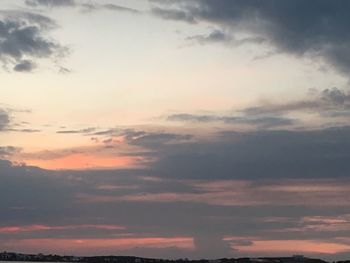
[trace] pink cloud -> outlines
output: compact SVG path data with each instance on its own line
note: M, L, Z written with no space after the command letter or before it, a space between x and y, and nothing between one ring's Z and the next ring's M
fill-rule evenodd
M272 230L270 231L279 232L303 232L307 231L312 232L327 232L346 231L350 231L350 217L349 213L344 215L336 216L328 216L330 217L322 216L310 216L304 217L298 222L299 226L288 228Z
M241 206L264 205L315 205L313 206L322 205L337 206L348 205L350 202L350 195L347 194L350 192L350 181L336 182L332 182L324 180L283 180L272 183L267 182L257 185L249 181L235 180L206 181L196 182L188 180L182 182L194 187L199 191L188 193L169 192L155 193L147 193L130 194L122 196L106 195L100 195L78 194L77 199L81 202L119 202L123 201L146 202L160 202L164 203L177 202L186 202L203 203L213 205L233 206L237 205Z

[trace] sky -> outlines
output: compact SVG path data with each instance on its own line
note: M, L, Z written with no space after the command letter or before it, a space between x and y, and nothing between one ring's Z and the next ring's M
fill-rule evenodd
M262 0L1 0L0 11L0 250L28 253L51 253L75 255L129 255L162 258L207 258L305 255L329 260L350 259L350 92L349 88L350 56L350 2L345 0Z

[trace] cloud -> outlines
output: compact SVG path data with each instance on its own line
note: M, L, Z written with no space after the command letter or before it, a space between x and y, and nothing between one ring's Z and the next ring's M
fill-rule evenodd
M350 250L349 244L341 242L315 240L287 240L283 239L273 240L269 240L253 239L251 242L252 244L248 246L244 244L245 245L237 245L233 247L243 253L256 255L265 256L271 255L271 251L281 254L286 255L294 254L299 252L308 255L315 253L328 254L335 254ZM233 240L235 239L233 236Z
M218 180L214 178L197 180L184 180L180 169L176 177L169 179L155 169L124 169L110 170L50 171L23 165L17 166L7 161L0 161L0 188L1 192L0 207L3 212L0 216L0 242L9 248L29 244L25 249L48 253L63 253L64 248L57 245L43 247L41 241L47 240L47 244L61 244L64 239L69 244L77 240L81 241L80 245L75 243L75 253L82 254L96 253L107 254L118 251L122 254L135 253L140 256L153 256L157 254L173 258L179 255L192 258L229 256L233 254L240 257L240 250L251 249L253 254L258 240L281 240L281 233L291 246L299 240L318 240L323 243L332 243L341 244L340 239L349 236L349 180L345 178L339 179L329 178L299 179L290 179ZM127 241L136 242L132 247L128 248ZM53 239L59 235L62 239ZM12 193L16 188L16 196ZM339 258L336 253L333 258ZM87 251L84 243L89 247Z
M69 188L63 189L65 183L51 176L52 174L41 169L25 166L16 166L9 162L1 159L0 164L1 175L0 178L1 197L0 205L1 209L8 211L15 207L22 208L29 208L46 210L46 211L50 210L50 203L58 208L64 206L65 201L69 195ZM15 224L23 219L17 217L13 213L9 214L1 214L1 221L3 225L10 218L13 220L11 224ZM26 211L29 213L26 220L31 220L33 216L30 211ZM16 196L12 194L15 188L17 190Z
M63 135L70 135L75 134L81 136L89 136L93 144L86 146L80 146L69 148L44 150L32 152L21 152L18 158L25 161L30 164L52 169L90 169L98 167L110 168L140 167L144 167L155 158L155 153L164 146L169 145L174 145L188 142L194 139L194 135L159 131L148 131L129 129L109 129L100 131L94 128L85 128L87 129L67 130L62 130L55 133ZM23 131L16 129L10 129L7 131Z
M25 3L30 6L35 7L41 6L52 7L58 7L71 6L75 6L75 4L76 4L74 0L26 0Z
M55 226L45 225L20 225L18 226L16 225L8 227L0 227L0 234L15 234L25 232L50 231L51 230L71 230L83 228L92 229L113 230L122 230L126 228L122 226L112 225L99 225L91 224L83 225L85 224L81 225L59 225Z
M194 239L194 243L197 250L199 254L203 255L203 258L211 259L227 257L232 257L232 252L229 243L224 240L223 240L222 236L218 235L219 236L212 235L198 234Z
M20 61L19 64L15 65L14 70L14 71L21 72L31 72L36 66L32 61L28 60L22 60L24 61Z
M193 41L194 41L200 44L205 44L222 43L227 44L233 46L239 46L245 44L259 44L264 43L265 39L261 37L255 37L235 38L231 33L218 29L214 29L216 30L212 30L209 34L202 34L191 36L186 38L186 40Z
M327 89L322 91L322 97L321 97L324 101L332 103L332 104L341 105L348 101L350 98L350 96L345 94L345 92L336 88L331 88L333 89Z
M237 125L248 125L258 129L275 129L279 127L285 127L292 128L298 124L302 124L309 129L315 124L310 123L310 119L315 120L318 125L325 125L322 127L329 127L334 126L334 121L338 121L338 126L347 125L348 121L347 117L350 116L350 96L348 92L335 87L319 91L315 89L311 90L306 97L295 100L282 102L266 101L257 106L249 107L234 111L233 113L220 115L216 114L201 114L181 113L173 114L166 117L168 121L184 122L213 123L221 122L226 124ZM305 122L305 116L308 116L308 122Z
M346 177L350 170L349 162L350 157L345 148L349 144L348 127L315 130L297 131L266 130L241 133L237 132L225 132L210 141L198 141L179 144L172 146L161 147L157 155L158 161L154 164L154 168L160 170L163 175L168 177L202 179L217 178L255 179L264 178L305 178Z
M350 114L350 95L346 92L335 87L329 89L325 89L321 91L313 90L311 95L305 99L301 99L299 100L282 103L277 104L272 102L265 103L265 105L245 108L242 111L244 114L250 116L250 115L254 116L258 114L284 114L294 112L315 113L319 114L323 116L336 117L342 115L346 115Z
M2 131L6 129L10 123L10 117L7 111L6 111L2 109L0 109L0 131Z
M81 3L74 0L26 0L25 2L28 6L35 7L51 7L49 8L58 7L79 7L83 8L83 11L87 12L103 10L107 10L121 12L135 13L134 14L141 12L140 11L133 8L131 8L119 5L109 3L105 4L100 4L92 2L86 3Z
M89 127L91 128L87 128L78 130L63 130L57 131L57 133L62 134L89 134L95 131L96 129L97 128Z
M193 36L186 38L189 40L194 40L199 42L200 43L204 44L208 43L221 42L229 42L232 40L232 36L220 30L214 30L208 35L199 35Z
M151 133L142 131L126 130L122 135L130 145L136 145L148 148L156 148L156 149L160 146L164 144L174 143L177 144L177 143L190 140L193 136L188 134L182 135L183 134L179 134L160 132L153 132Z
M41 132L41 130L37 129L30 129L28 128L22 129L8 128L10 129L6 129L6 131L10 132L14 132L29 133L34 133Z
M250 37L260 37L267 40L273 48L279 52L283 52L298 56L305 56L313 58L318 58L333 66L340 72L347 75L350 68L350 54L349 49L350 37L348 30L350 23L347 17L347 10L349 7L349 2L343 0L334 2L334 1L319 0L311 2L300 0L290 2L286 1L270 0L262 2L258 0L250 0L246 1L236 0L221 0L217 1L203 0L197 0L185 1L181 0L176 2L168 1L152 1L154 14L164 19L179 20L192 23L209 23L218 28L222 28L234 33L241 33L250 35ZM230 37L225 37L226 40L230 41Z
M112 129L101 130L103 131L97 131L91 134L91 135L96 136L100 136L113 135L117 135L121 133L122 129L114 128L110 128Z
M200 180L233 179L255 180L264 179L299 178L346 178L350 171L349 161L350 156L346 149L350 143L349 136L349 127L339 127L296 130L264 129L251 129L245 132L240 132L222 129L212 134L207 138L199 135L137 130L129 129L107 130L97 135L86 134L98 138L93 146L28 153L21 153L22 160L28 160L44 167L54 167L54 164L78 164L85 168L89 162L89 168L98 167L132 167L149 168L154 174L173 179L193 179ZM192 116L186 116L192 121ZM46 162L52 166L45 166Z
M107 137L102 141L108 144L115 142L120 143L121 141L130 145L141 146L147 148L156 148L161 145L166 144L177 143L190 140L193 136L189 134L180 134L158 131L153 131L149 132L149 131L130 129L116 128L112 128L106 130L91 132L87 130L91 136L103 136Z
M100 8L113 11L117 11L133 13L135 14L140 12L141 11L131 8L122 6L114 4L106 4L99 6Z
M13 70L20 72L27 72L31 71L35 68L35 64L34 60L45 58L52 59L59 55L61 56L66 53L67 49L49 37L47 33L57 26L52 19L45 16L26 12L8 11L2 11L0 14L0 59L5 67L13 67Z
M17 109L11 108L0 108L0 132L12 132L31 133L40 132L41 130L29 128L21 128L29 123L24 122L20 123L15 123L13 119L13 113L30 113L30 110Z
M204 115L199 115L183 113L170 115L167 118L168 121L195 122L203 123L218 122L223 122L227 124L238 124L251 125L255 126L260 129L276 128L277 127L290 126L298 122L294 119L281 116L266 115L248 116L226 116Z
M344 206L349 202L349 198L343 196L350 189L349 180L340 180L336 182L332 180L319 180L315 179L311 180L288 180L281 179L273 181L260 180L257 184L255 181L244 180L210 180L197 181L190 180L181 182L185 184L193 185L191 191L175 191L177 190L167 191L160 188L153 188L153 192L140 186L139 190L143 190L143 193L133 193L120 196L106 193L105 195L91 195L81 196L82 201L94 203L115 202L128 201L146 203L174 203L178 202L199 203L222 206L256 206L256 205L276 207L283 205L303 205L316 206L321 203L328 206ZM315 224L308 223L306 227L310 230L319 231L341 231L340 227L349 229L349 224L341 225L332 221L332 228L328 228L324 225L319 224L321 229L316 229ZM286 232L302 231L303 229L296 228L294 229L285 229ZM301 223L306 225L306 221Z
M7 158L15 153L19 152L21 149L17 147L9 146L0 146L0 158Z
M153 7L152 9L152 13L155 15L160 17L164 19L172 20L185 21L190 23L194 23L195 21L193 16L188 12L182 10L176 9L162 9L157 7Z

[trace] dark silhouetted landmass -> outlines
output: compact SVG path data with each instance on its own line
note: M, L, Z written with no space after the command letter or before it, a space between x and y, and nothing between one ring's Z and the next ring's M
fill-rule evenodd
M212 260L202 259L198 260L180 259L173 260L167 259L144 258L140 257L126 256L94 256L88 257L68 256L36 254L25 254L10 252L4 252L0 254L0 261L16 261L39 262L70 262L93 263L171 263L169 262L176 263L190 262L195 263L329 263L329 262L319 259L308 258L301 255L297 255L289 257L272 257L250 258L224 258ZM335 263L350 263L350 260L346 261L338 261Z

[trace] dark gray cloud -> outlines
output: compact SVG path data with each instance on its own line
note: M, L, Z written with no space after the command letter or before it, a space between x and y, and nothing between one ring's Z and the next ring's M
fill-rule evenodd
M333 104L341 105L348 101L350 98L350 96L345 94L345 92L336 88L331 88L333 89L327 89L322 91L322 97L321 97L324 101L329 102Z
M100 131L93 132L91 135L96 136L104 136L117 135L121 133L122 131L122 129L116 128L110 128L112 129L108 129Z
M185 21L190 23L194 23L195 21L193 16L188 12L182 10L176 9L164 9L156 7L155 7L153 8L152 9L152 13L155 15L160 17L164 19L174 20Z
M10 129L6 129L6 131L14 132L29 133L35 133L40 132L42 131L38 129L34 129L26 128L22 129L8 128Z
M63 188L62 181L58 180L54 177L51 177L52 173L37 168L24 166L14 166L9 162L1 159L0 164L1 175L0 180L1 195L0 208L10 212L12 208L17 207L38 209L42 211L46 210L46 211L50 210L50 203L54 204L60 207L64 206L64 201L69 195L69 188ZM8 215L2 214L1 219L2 224L8 221L5 219L11 217L14 223L24 220L20 218L16 218L15 214ZM31 221L31 215L26 219Z
M221 117L210 115L197 115L184 113L180 113L178 114L173 114L168 116L167 119L167 120L172 121L187 121L204 122L208 122L219 121L223 118Z
M200 122L204 123L217 122L223 122L227 124L242 124L251 125L255 126L260 129L265 129L278 127L285 126L290 126L296 123L297 121L293 119L281 116L265 115L266 116L257 114L256 116L248 116L250 115L242 116L226 116L204 115L198 115L192 114L182 113L180 114L174 114L167 117L168 121L193 122Z
M89 128L82 129L76 130L63 130L57 131L57 133L62 134L88 134L92 133L97 129L92 127L91 127Z
M75 4L76 4L74 0L26 0L25 3L30 6L35 7L41 6L52 7L56 7L71 6L75 6Z
M0 109L0 131L1 131L5 130L10 123L10 117L7 111L6 111L2 109Z
M346 0L334 1L323 0L311 1L306 1L300 0L294 1L280 0L268 0L262 2L258 0L220 0L216 1L204 0L195 0L185 1L182 0L178 1L150 1L154 4L153 13L158 16L165 19L178 20L194 23L206 22L211 23L215 26L227 29L234 33L236 32L249 34L253 37L261 37L269 41L271 45L279 51L299 56L308 56L320 58L331 65L333 65L338 71L347 75L350 67L350 54L349 50L350 36L348 30L350 24L347 11L350 7L350 3Z
M30 133L39 132L42 130L32 128L28 128L22 127L27 125L29 124L24 122L18 123L14 122L13 114L19 112L30 113L30 111L28 110L17 109L9 108L0 109L0 132L15 132Z
M308 178L337 177L346 177L350 171L349 160L350 156L347 152L347 146L350 142L349 128L333 128L321 130L301 131L260 131L244 133L225 133L218 139L211 142L192 142L185 144L179 144L173 147L169 145L160 149L159 153L159 159L154 166L161 171L165 176L202 179L233 178L257 179L262 178Z
M232 40L232 36L229 34L228 34L221 30L213 30L210 34L206 35L198 35L187 38L189 40L194 40L204 44L208 43L221 42L229 42Z
M14 71L21 72L29 72L33 70L36 66L32 61L28 60L22 60L24 61L20 61L16 66L15 64Z
M0 158L7 158L15 153L19 152L21 149L17 147L9 146L0 146Z
M224 43L233 46L239 46L245 44L259 44L264 43L265 39L261 37L252 37L238 38L234 37L231 33L218 29L215 30L213 30L208 34L201 34L188 37L186 39L190 41L194 41L199 43L200 44Z
M266 103L266 105L251 107L242 110L243 113L248 116L254 116L260 114L283 114L291 112L296 112L317 113L323 116L327 115L331 116L346 115L350 114L350 95L346 92L340 89L333 87L335 88L325 89L320 92L316 90L312 90L312 95L304 99L288 102L278 104L273 102Z
M148 132L142 131L126 130L120 135L124 136L127 142L132 145L136 145L148 148L156 148L164 144L175 143L179 143L182 141L187 141L189 140L194 136L187 134L184 135L171 133L161 132Z
M11 11L4 11L0 13L0 59L5 68L12 67L14 71L23 72L27 72L33 70L35 67L35 60L43 58L52 58L64 55L67 49L52 39L48 36L49 31L56 27L55 21L45 16L31 13Z
M158 131L154 131L150 132L148 131L131 129L115 128L99 131L95 131L88 129L81 130L75 131L63 131L59 133L86 133L91 136L103 136L105 137L103 141L106 144L114 144L114 137L122 137L127 144L139 146L147 148L156 148L164 144L177 143L190 140L193 136L189 134L178 134L166 132ZM94 140L98 140L96 137Z

